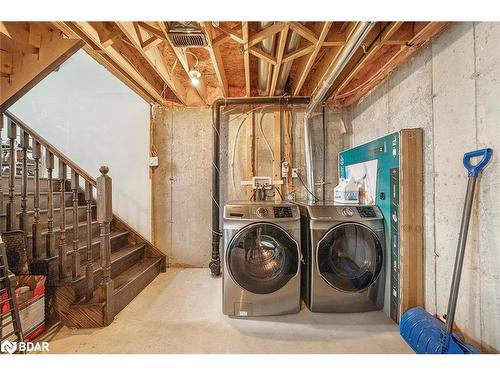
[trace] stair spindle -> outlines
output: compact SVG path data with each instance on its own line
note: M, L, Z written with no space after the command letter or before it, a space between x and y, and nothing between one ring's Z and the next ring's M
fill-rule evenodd
M40 170L41 148L41 144L37 140L33 139L32 148L32 154L34 161L34 218L32 226L32 245L33 259L43 259L46 255L46 251L42 251L41 244L42 239L40 227Z
M72 276L74 280L80 276L80 262L79 243L79 239L78 200L79 178L78 174L74 169L71 172L71 186L72 192L73 214L73 241L72 264Z
M22 159L21 184L21 214L19 220L19 228L27 234L28 224L27 206L28 176L27 151L29 147L29 140L30 136L26 131L22 130L20 132L20 144Z
M112 298L114 289L113 282L111 278L111 252L110 227L113 216L112 209L112 180L107 174L110 169L106 166L101 166L100 170L101 174L97 179L97 218L100 228L100 243L102 276L98 291L99 301L106 301L104 313L104 323L107 325L111 323L114 317L114 310Z
M47 205L48 209L47 216L47 227L46 246L46 250L47 258L50 258L56 255L55 250L55 239L53 229L53 178L54 160L54 156L47 148L45 151L48 187L47 192Z
M62 279L66 278L67 274L67 266L66 237L66 229L65 206L66 178L67 176L67 166L63 160L59 159L58 170L59 175L60 195L59 215L60 221L59 219L60 224L59 229L60 229L59 240L58 252L59 258L59 277Z
M93 298L94 283L93 264L92 237L92 210L93 188L92 184L86 180L85 185L85 191L86 213L86 221L87 225L86 238L86 254L87 259L86 272L86 297L87 301Z
M16 163L16 148L17 126L12 120L8 119L7 126L7 136L9 139L9 170L8 193L7 214L7 218L6 225L7 231L11 231L15 229L16 216L15 199L15 185Z
M1 147L3 144L2 133L4 122L4 117L3 113L0 113L0 215L4 214L3 213L3 205L4 201L3 196L3 164L4 156L3 147ZM4 232L4 229L0 224L0 232Z

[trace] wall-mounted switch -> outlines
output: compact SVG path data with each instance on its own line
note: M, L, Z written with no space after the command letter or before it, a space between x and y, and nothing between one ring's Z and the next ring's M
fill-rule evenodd
M158 157L154 156L156 157L150 157L149 160L149 166L152 167L157 167L159 164Z

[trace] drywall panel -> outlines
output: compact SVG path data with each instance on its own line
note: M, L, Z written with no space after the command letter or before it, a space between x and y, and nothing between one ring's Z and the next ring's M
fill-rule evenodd
M84 52L79 51L37 85L10 108L12 112L45 138L91 175L98 176L100 165L107 165L110 169L109 175L113 178L113 211L145 237L150 239L151 225L151 188L149 176L149 128L150 118L149 105L141 98Z

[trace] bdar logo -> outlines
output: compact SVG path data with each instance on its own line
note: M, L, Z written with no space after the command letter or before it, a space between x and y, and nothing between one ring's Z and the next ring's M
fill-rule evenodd
M12 354L15 352L17 348L17 344L8 340L6 340L2 342L0 346L0 351L4 353L7 353Z

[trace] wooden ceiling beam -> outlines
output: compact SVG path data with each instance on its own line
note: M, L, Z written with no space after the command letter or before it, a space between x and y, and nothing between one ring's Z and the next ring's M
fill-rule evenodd
M157 102L156 98L154 97L127 72L115 63L107 54L100 50L96 45L92 45L92 41L79 36L66 25L62 22L53 22L52 24L68 36L81 39L85 43L83 49L95 60L113 74L132 90L145 100L146 102L151 103Z
M178 60L185 72L189 79L189 72L192 66L189 61L188 55L184 49L174 46L168 37L168 25L164 22L160 21L158 24L161 30L165 37L166 42L170 45ZM209 103L207 95L205 80L201 77L199 84L194 87L202 101L206 104L210 104Z
M341 47L345 44L346 40L346 33L344 32L333 33L333 37L326 39L326 36L322 44L322 47Z
M103 47L100 41L99 35L89 22L56 22L55 24L64 32L68 35L73 35L85 41L91 47L87 50L99 61L105 61L112 66L114 71L118 71L121 76L127 77L127 81L133 83L134 87L144 93L154 101L161 104L165 104L165 99L160 91L156 89L151 80L142 74L130 63L126 57L112 46L107 47ZM101 57L96 57L101 54Z
M245 74L245 92L247 97L251 95L251 90L250 67L250 60L248 46L249 33L248 22L243 20L242 25L242 35L244 44L243 45L243 54Z
M269 93L269 97L270 96L274 95L279 75L281 68L283 58L286 45L288 33L290 28L290 24L286 22L282 31L281 31L276 53L276 65L274 66Z
M207 37L208 49L213 68L214 68L221 91L223 97L227 97L229 93L228 92L228 85L222 59L219 48L213 46L213 28L211 22L201 22L201 25L204 30Z
M257 44L271 36L277 33L282 31L285 26L286 25L282 22L277 22L272 25L264 29L250 37L249 42L249 47L255 46Z
M14 103L82 47L84 43L77 38L73 39L65 38L62 32L49 23L39 22L28 24L21 22L4 23L0 22L1 34L0 65L1 69L0 88L0 112L2 112ZM24 53L27 44L38 49L38 54ZM10 43L3 42L11 39ZM19 49L12 47L21 47Z
M342 93L338 98L332 96L330 100L336 106L344 107L355 103L372 90L390 74L413 55L417 50L423 46L432 38L444 29L448 23L445 22L428 22L421 30L416 33L412 33L410 40L403 46L382 66L364 82L353 89L351 89L346 93Z
M164 59L160 52L157 48L153 48L145 49L143 45L146 43L141 43L142 37L140 34L139 26L133 22L116 22L116 24L119 28L135 47L142 56L148 63L151 68L158 74L163 81L183 104L187 104L186 89L170 72L165 64ZM155 35L154 39L158 39Z
M372 46L365 54L354 68L350 71L348 75L340 84L333 92L338 93L346 87L371 58L376 55L376 54L385 43L401 26L404 22L391 22L384 28L381 34L379 41Z
M328 49L321 59L317 63L314 73L307 76L308 86L308 92L312 94L318 85L322 85L331 66L335 64L340 54L344 47L345 46ZM347 26L346 31L346 40L350 37L356 28L359 22L352 22Z
M167 41L168 41L168 38L166 28L164 32L163 27L159 26L161 27L158 29L149 24L145 22L140 21L136 23L138 24L137 25L145 30L152 35L153 35L162 40ZM164 25L164 24L165 23L161 22L160 23Z
M273 65L276 65L277 62L275 57L270 54L265 52L261 49L256 47L250 47L248 50L250 54L254 55L256 57L264 60Z
M0 45L2 50L14 50L22 52L28 54L39 54L39 47L29 43L32 42L31 33L31 26L25 27L25 23L19 22L0 22Z
M315 48L315 45L308 45L299 48L290 53L285 55L283 58L282 63L286 63L287 62L292 61L298 58L309 54L313 52Z
M318 38L314 32L302 24L297 22L294 22L290 23L290 28L304 38L313 44L317 43Z
M216 27L231 39L240 44L244 44L244 39L242 35L237 34L238 31L241 31L241 27L242 26L238 25L232 28L228 28L222 25L218 25L220 26Z
M292 91L293 95L298 96L319 52L323 44L323 42L327 36L333 22L325 22L322 27L317 41L313 46L313 50L309 56L301 61L299 66L298 73L298 78L292 86Z

